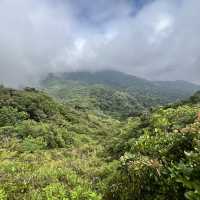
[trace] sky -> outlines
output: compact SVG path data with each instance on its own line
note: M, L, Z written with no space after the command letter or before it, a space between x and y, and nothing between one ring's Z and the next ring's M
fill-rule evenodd
M49 72L81 71L86 70L92 71L107 70L105 69L117 70L152 80L185 80L200 84L200 11L200 0L85 0L0 0L0 84L16 87L35 83Z

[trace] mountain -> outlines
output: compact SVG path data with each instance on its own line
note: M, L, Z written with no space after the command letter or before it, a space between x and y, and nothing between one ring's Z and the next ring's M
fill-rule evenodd
M129 116L135 116L144 111L146 111L150 108L155 106L162 105L178 101L189 97L196 91L200 89L200 86L183 81L150 81L117 71L110 71L91 72L76 72L56 74L50 74L46 79L42 81L42 87L53 96L65 102L74 104L75 101L78 106L96 109L113 116L125 118Z
M168 199L177 200L198 200L200 196L200 120L199 114L200 108L200 92L196 92L193 96L183 101L157 108L147 113L121 121L106 115L90 110L77 109L70 105L61 103L48 96L44 91L39 91L33 88L26 88L22 90L16 90L0 86L0 200L39 200L55 199L68 200L130 200L134 199L143 200Z

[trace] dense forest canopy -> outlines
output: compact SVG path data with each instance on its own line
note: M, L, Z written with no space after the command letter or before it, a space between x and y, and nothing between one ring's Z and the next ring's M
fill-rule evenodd
M94 110L94 109L102 111L106 114L111 115L116 118L124 118L136 116L142 112L147 111L153 107L170 103L188 98L195 92L199 90L200 86L184 81L165 81L161 82L155 81L150 81L117 71L105 70L106 71L92 72L77 72L54 74L49 74L41 83L41 87L45 89L49 94L58 99L73 106L77 104L80 107Z
M176 200L183 199L196 200L200 199L200 121L199 117L200 105L200 91L186 100L153 109L149 112L143 112L138 115L119 120L109 115L94 109L85 109L62 102L55 101L44 92L31 88L20 90L9 89L1 86L0 93L0 200L19 200L23 199L42 200L129 200L136 199L140 200L171 199Z

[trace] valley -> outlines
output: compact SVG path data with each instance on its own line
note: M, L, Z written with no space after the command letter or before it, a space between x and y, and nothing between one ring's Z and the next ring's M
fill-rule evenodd
M123 85L115 82L113 86L108 80L117 81L113 79L105 78L103 82L87 74L87 81L81 76L75 74L69 78L53 77L51 76L46 79L40 89L28 88L17 90L1 86L0 93L0 200L19 200L23 199L44 200L129 200L137 199L141 200L168 199L198 199L200 195L199 185L200 155L200 139L199 135L200 125L197 114L200 110L200 95L198 91L192 96L179 101L189 94L181 92L181 87L174 87L171 94L176 90L176 96L170 97L152 95L151 100L147 94L152 86L131 76L129 81L124 73L119 76L125 76L128 83ZM188 83L188 87L192 86L191 94L197 87ZM136 92L138 87L143 87L139 90L139 96ZM164 87L168 87L163 83L158 83ZM132 81L136 81L135 85L131 86Z

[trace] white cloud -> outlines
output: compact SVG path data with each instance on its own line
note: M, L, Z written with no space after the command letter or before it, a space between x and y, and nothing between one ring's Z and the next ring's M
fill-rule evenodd
M145 6L135 15L136 8L127 0L115 1L97 0L95 4L91 4L91 0L82 1L80 0L70 1L32 0L19 0L15 1L11 0L2 0L0 4L0 82L14 86L33 82L43 75L49 72L83 70L87 69L91 70L114 69L151 79L159 79L163 80L168 79L182 79L196 82L200 82L199 77L200 70L199 66L200 58L200 28L198 20L200 17L200 0L156 0L152 3Z

